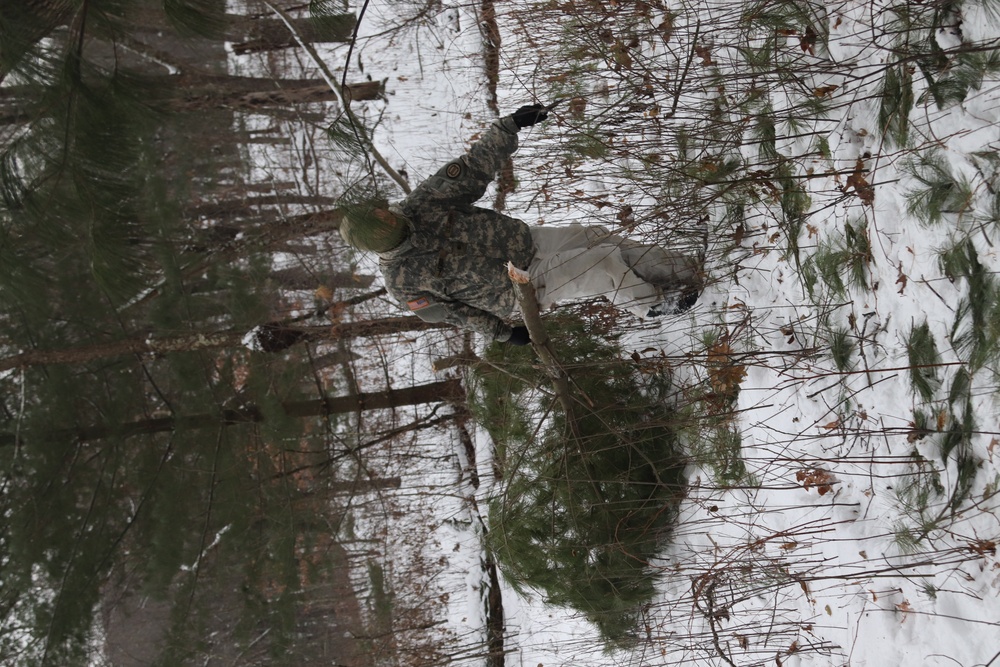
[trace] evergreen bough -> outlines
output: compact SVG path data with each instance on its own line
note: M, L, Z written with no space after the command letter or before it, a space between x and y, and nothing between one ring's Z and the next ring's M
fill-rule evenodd
M683 489L683 463L675 431L677 417L668 400L669 382L659 374L642 374L633 361L623 359L617 343L602 333L587 333L581 319L562 317L548 324L558 356L569 373L574 393L576 426L572 428L555 398L545 391L547 378L529 349L493 345L475 372L471 401L478 419L493 434L504 484L490 505L488 544L509 581L518 589L530 587L542 590L550 603L577 609L596 625L610 648L630 643L642 605L653 599L654 579L650 564L670 531Z

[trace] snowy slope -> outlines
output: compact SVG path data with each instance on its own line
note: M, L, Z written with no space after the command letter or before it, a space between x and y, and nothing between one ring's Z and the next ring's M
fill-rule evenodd
M704 369L683 361L704 355L703 331L726 332L745 371L734 421L748 474L742 484L720 485L707 465L694 463L678 529L658 564L661 594L649 608L636 651L605 655L594 631L572 613L504 590L510 665L963 665L1000 665L996 497L997 379L989 366L975 369L966 395L976 423L966 443L942 458L942 440L963 414L948 397L969 358L968 350L950 343L953 331L968 326L969 280L944 275L941 250L969 241L989 276L996 272L996 225L988 223L995 175L988 155L1000 147L1000 79L990 74L963 102L940 110L931 100L913 106L907 149L888 145L879 128L879 73L895 48L888 4L847 2L828 8L821 18L829 32L828 50L806 55L801 33L784 35L781 46L815 67L808 86L831 98L827 117L777 129L776 150L793 160L810 198L810 213L798 239L799 257L790 254L773 206L753 206L742 230L729 226L721 210L712 211L711 284L693 312L673 321L635 324L630 346L677 360L677 376L704 380ZM391 162L417 180L466 147L468 139L490 122L476 6L452 4L401 33L385 33L400 17L400 4L371 3L350 66L352 73L388 79L389 101L364 108L370 118L382 114L375 141ZM612 225L625 204L641 211L656 205L656 194L633 188L612 160L579 166L571 173L550 164L551 153L583 124L563 116L524 134L515 166L520 185L508 208L531 223L589 219ZM456 494L434 502L442 517L428 542L440 546L451 569L452 603L455 631L464 638L482 628L478 534L466 503L468 479L440 469L428 488L455 483ZM525 28L525 3L501 5L501 109L558 94L566 56L557 48L560 25L541 35ZM693 37L725 23L735 10L725 3L651 4L638 21L661 32L668 16L678 29L655 48L643 42L631 47L644 62L675 66L689 60ZM870 246L864 285L849 285L845 296L808 292L800 265L863 220ZM922 186L905 167L907 159L933 151L970 185L971 200L929 225L907 211L907 202ZM906 347L911 330L925 322L938 347L937 392L928 402L913 391ZM1000 27L990 14L969 4L959 30L942 30L936 38L943 47L994 40ZM392 351L404 380L432 376L429 363L441 350L420 342L415 351ZM617 76L591 70L580 78L593 94L587 115L613 107ZM852 345L847 364L839 367L830 351L836 330ZM488 442L479 438L480 478L489 481ZM738 62L720 40L712 44L717 62ZM928 88L919 68L912 68L915 98ZM769 103L780 112L788 91L775 90ZM916 411L929 416L927 432L915 428ZM864 181L847 182L861 158ZM341 47L328 55L342 66L347 53ZM962 501L954 513L947 504L959 489ZM614 201L610 208L589 206L594 198ZM825 156L814 151L817 136L828 146ZM959 452L976 468L959 470ZM657 101L664 110L673 101L665 93ZM639 237L656 232L639 226ZM540 198L542 187L557 194ZM611 95L599 93L610 80Z

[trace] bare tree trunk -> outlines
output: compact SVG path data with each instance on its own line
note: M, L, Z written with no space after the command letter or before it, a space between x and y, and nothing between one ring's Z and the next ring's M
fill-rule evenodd
M364 493L375 490L393 489L397 489L401 487L401 478L397 476L396 477L364 479L344 481L331 481L326 483L326 488L333 493L345 493L351 495Z
M159 339L142 336L77 347L47 350L31 350L0 359L0 372L15 369L50 365L79 364L131 355L160 355L183 352L243 347L247 331L223 331L221 332L195 333ZM308 341L335 341L342 338L363 337L444 328L449 325L425 322L415 317L406 316L342 323L330 326L300 327L286 327L279 325L272 325L275 336L295 337L293 342ZM276 351L289 347L285 345L269 351Z
M450 379L405 388L333 397L325 396L316 399L283 403L282 408L288 417L305 418L431 403L464 401L465 392L460 380ZM114 425L101 424L71 429L62 429L37 435L42 440L71 438L78 441L91 441L113 436L124 438L140 435L258 423L266 421L263 412L254 405L233 409L224 409L217 412L146 419ZM17 437L12 433L0 433L0 446L14 445Z
M256 52L276 50L295 46L296 42L283 22L278 19L259 19L243 16L230 16L231 25L227 32L226 40L233 42L233 51L238 55ZM352 13L337 16L320 19L291 19L296 31L306 43L339 42L346 42L351 39L357 19Z
M256 219L261 219L260 210L264 207L289 206L323 206L336 204L339 200L335 197L327 197L305 194L284 192L272 194L236 197L224 201L212 203L206 203L188 208L185 212L185 218L197 220L208 218L215 220L245 217Z
M224 107L239 110L256 110L262 107L285 107L296 104L337 101L337 94L321 79L280 79L245 77L219 76L188 73L172 79L172 89L181 93L169 103L176 111L188 111L206 108ZM353 101L381 99L384 95L384 82L370 81L347 85L345 93Z
M272 278L281 288L291 290L299 290L314 289L320 285L332 288L366 288L371 286L374 281L374 275L360 275L347 271L332 273L317 273L309 271L299 265L282 269L277 269L271 272Z

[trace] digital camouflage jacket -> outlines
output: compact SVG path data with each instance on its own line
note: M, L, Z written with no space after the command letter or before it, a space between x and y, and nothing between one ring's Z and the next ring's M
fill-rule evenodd
M503 163L517 148L517 126L509 115L496 121L465 155L448 163L435 174L421 183L403 200L393 207L410 219L411 235L399 247L378 255L387 290L408 309L426 321L445 322L481 333L495 340L506 341L512 332L505 319L511 316L517 303L515 290L507 274L507 261L525 270L536 253L529 228L523 221L474 205L483 195Z

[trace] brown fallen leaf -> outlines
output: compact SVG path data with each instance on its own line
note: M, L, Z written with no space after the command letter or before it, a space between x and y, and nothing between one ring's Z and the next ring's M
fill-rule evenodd
M825 495L833 490L833 484L836 480L832 474L820 468L811 468L796 472L796 480L801 483L805 491L815 487L819 496Z
M984 557L988 555L992 556L996 556L996 543L991 540L980 539L974 542L970 542L967 548L972 552Z
M669 41L674 32L674 18L672 14L668 13L657 28L657 30L664 41Z
M902 613L903 617L901 623L905 623L908 617L909 612L912 612L913 610L908 600L903 599L905 600L901 603L895 604L895 608Z
M803 52L807 52L811 55L815 55L815 46L817 41L818 35L811 27L807 27L800 39L800 47Z
M694 50L696 55L700 57L702 61L701 64L706 66L710 66L714 64L714 61L712 60L710 47L702 45L698 46L695 46Z
M863 160L859 158L856 163L855 168L852 174L848 176L843 187L844 193L853 188L854 192L863 203L870 206L873 205L875 194L874 187L869 184L865 177L865 169Z
M627 204L622 207L616 216L619 223L623 226L631 226L636 223L633 206Z

